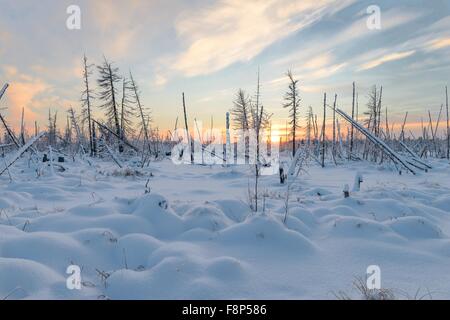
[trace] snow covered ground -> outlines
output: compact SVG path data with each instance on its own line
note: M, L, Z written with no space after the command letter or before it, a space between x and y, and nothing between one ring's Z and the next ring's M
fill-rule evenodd
M330 165L323 169L312 164L299 177L291 193L290 212L287 222L283 225L285 186L280 185L277 175L262 177L260 191L266 190L265 213L252 214L247 203L248 185L254 183L246 166L237 167L174 165L168 160L152 163L137 174L101 160L94 161L93 166L79 160L65 163L66 171L44 169L39 178L25 156L11 168L12 183L6 173L0 177L0 298L17 299L102 299L336 299L333 293L344 291L357 299L358 295L351 286L356 276L365 276L368 265L378 265L381 269L381 283L384 288L393 288L400 299L419 291L432 293L433 298L450 298L450 168L447 161L432 162L433 170L413 176L409 174L399 175L387 168L366 163L336 166ZM69 290L66 286L68 265L77 265L81 267L82 290ZM357 171L364 177L361 190L344 199L342 190L345 184L352 186Z

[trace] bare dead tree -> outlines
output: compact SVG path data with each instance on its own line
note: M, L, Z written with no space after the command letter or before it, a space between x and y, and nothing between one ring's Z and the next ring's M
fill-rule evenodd
M66 127L64 137L65 142L69 145L72 143L72 128L70 123L70 119L69 115L67 115L66 120Z
M284 97L285 102L282 107L289 109L289 115L291 128L292 140L292 156L294 156L296 152L296 129L299 128L299 121L300 111L299 113L300 105L300 99L298 89L298 80L294 79L292 72L289 69L286 74L289 79L289 88Z
M140 123L141 123L140 127L144 134L144 150L147 143L148 145L149 139L149 130L147 124L151 119L150 117L144 109L143 105L141 103L140 95L140 91L138 86L133 77L132 73L130 71L130 78L132 91L134 95L134 99L137 105L138 110L138 116L140 119Z
M405 135L404 132L405 127L408 116L408 110L405 114L405 115L401 128L400 139L403 143ZM423 118L422 120L422 128L423 126Z
M51 112L49 108L48 119L48 141L49 145L54 146L56 143L56 134L57 110L53 116L52 117Z
M232 163L234 159L232 157L231 147L230 130L230 114L228 111L226 114L226 142L225 155L226 163L227 167L230 163ZM203 162L203 151L202 153L202 164ZM201 135L199 132L199 136L201 140ZM196 124L197 126L197 122L196 120ZM202 144L203 146L203 141Z
M428 111L430 123L430 126L432 134L432 140L436 158L438 155L437 136L437 131L439 126L442 113L443 105L441 105L438 117L436 121L436 125L433 127L430 110Z
M308 109L306 117L306 134L307 146L309 147L311 144L311 139L312 131L314 131L314 116L313 111L311 106L309 106Z
M332 151L332 157L335 164L336 164L336 110L337 94L335 94L334 102L333 107L333 132Z
M89 85L89 78L92 73L93 64L88 64L88 61L86 55L84 55L83 60L83 76L84 88L81 99L82 105L82 122L88 122L88 131L90 155L93 156L94 152L92 133L92 124L91 117L92 101L94 98L93 93Z
M261 129L270 126L270 117L272 116L265 112L264 107L260 102L260 73L258 68L257 85L256 90L255 97L251 105L252 127L255 131L256 139L256 144L255 163L254 167L255 171L254 198L254 205L252 208L256 213L258 210L258 206L259 196L258 194L259 180L261 168L261 157L260 153L261 133Z
M352 120L355 120L355 82L353 82L352 102ZM349 158L350 158L353 151L354 141L354 126L352 123L351 127L350 148Z
M449 117L449 110L448 97L448 93L447 86L445 87L446 95L446 122L447 144L447 159L450 159L450 136Z
M325 133L326 127L326 93L324 93L324 99L323 112L323 116L322 135L322 155L321 166L324 167L325 167L325 150L326 132Z
M125 140L133 135L135 130L134 129L133 118L135 114L134 100L132 98L132 91L133 89L129 80L123 77L122 82L122 91L121 108L120 115L121 139Z
M386 105L385 112L385 127L386 135L386 139L389 140L391 139L391 133L389 128L388 113L388 108Z
M255 210L257 213L258 209L258 189L261 163L260 162L260 132L262 123L262 119L264 110L264 106L261 106L261 110L256 120L257 121L256 128L256 152L255 173Z
M92 124L92 136L93 152L93 156L97 156L97 141L96 132L95 123L93 119Z
M377 115L377 119L376 134L378 138L380 135L381 116L381 105L382 99L383 87L381 86L380 88L379 97L377 105L376 113Z
M378 136L377 131L378 109L378 91L376 86L374 85L370 93L369 93L367 105L368 110L363 114L367 117L364 122L365 122L368 131L372 133L376 136ZM368 159L370 151L369 149L370 145L368 140L366 139L364 146L363 155L364 159Z
M184 91L182 94L182 99L184 116L185 128L189 145L190 147L190 153L191 163L194 163L194 152L193 143L189 132L187 115L185 99Z
M83 154L85 153L84 138L82 131L79 124L79 118L76 114L74 109L73 108L69 108L68 113L70 120L72 128L75 130L76 136L77 149Z
M20 141L23 146L25 143L25 134L24 129L25 131L24 116L24 108L22 107L21 121L20 134Z

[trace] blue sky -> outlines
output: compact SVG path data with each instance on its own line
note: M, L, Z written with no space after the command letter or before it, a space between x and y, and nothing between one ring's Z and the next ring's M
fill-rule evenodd
M286 0L270 1L212 0L197 1L131 1L0 0L0 82L9 82L11 86L6 99L0 102L1 107L7 106L9 121L17 126L21 109L25 107L27 125L31 126L36 119L44 127L49 108L59 111L61 117L70 105L78 109L81 89L81 60L84 52L92 63L100 63L104 54L118 66L125 76L130 68L141 88L144 105L152 110L155 125L162 130L172 128L177 115L181 114L181 92L185 92L190 117L208 122L212 115L217 126L223 125L226 111L230 109L235 92L241 87L253 95L255 90L257 70L261 69L262 99L265 108L274 114L274 125L283 126L288 112L282 108L282 97L287 85L285 73L290 68L299 80L303 111L311 105L319 114L324 92L331 96L338 93L338 103L345 110L350 110L352 81L356 82L360 100L360 111L364 110L368 92L372 85L383 85L384 103L390 110L392 121L400 122L405 112L410 112L410 122L419 122L422 116L426 119L429 108L435 118L444 99L444 88L449 82L450 60L450 0L416 0L386 1L323 0L305 1ZM66 8L73 3L81 7L81 30L67 30L66 25ZM368 30L366 23L368 16L366 9L371 4L381 8L381 30Z

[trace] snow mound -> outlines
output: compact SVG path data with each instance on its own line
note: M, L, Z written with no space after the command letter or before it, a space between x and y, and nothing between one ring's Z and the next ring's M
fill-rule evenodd
M289 209L289 216L292 216L296 218L302 222L307 226L309 227L313 227L317 225L317 221L315 216L314 215L311 211L301 207L294 207Z
M196 245L183 242L171 242L156 248L149 256L141 271L129 270L117 270L108 278L107 295L114 299L178 299L185 297L206 298L208 293L215 291L210 288L215 281L205 271L206 260L202 256L202 251L200 247Z
M126 259L129 268L134 269L138 269L146 266L148 258L152 253L163 245L163 243L155 238L149 235L141 234L129 234L118 239L118 244L120 249L118 253L120 259L122 252Z
M108 278L106 292L108 297L115 299L181 299L192 296L196 299L223 298L224 292L228 287L230 282L237 283L244 281L248 272L248 266L244 263L235 258L224 256L206 260L196 246L179 243L173 245L167 245L156 250L152 255L146 268L141 271L120 269L116 271Z
M339 215L347 217L357 217L358 215L358 213L351 207L349 206L340 205L332 207L331 212L332 210L333 214Z
M294 250L309 253L315 251L315 245L303 235L296 231L290 230L283 225L276 217L270 216L255 215L250 217L243 222L242 223L233 225L219 233L218 241L232 245L262 247L267 248L267 246L271 246L283 251L288 250Z
M422 217L412 216L407 217L403 217L395 219L388 223L391 228L400 235L406 238L411 240L418 239L431 239L442 238L445 236L442 232L439 227L438 227L427 219Z
M92 216L81 216L62 213L61 214L49 215L37 218L32 220L27 230L33 231L45 231L64 232L68 233L73 232L87 228L102 228L111 230L119 235L123 235L129 233L145 233L156 232L154 227L143 217L126 214L112 214L98 217Z
M194 258L186 257L169 257L164 259L152 268L147 270L141 271L128 270L122 269L115 272L108 278L106 292L107 296L113 299L180 299L184 297L195 297L198 299L206 298L210 292L215 291L211 289L213 281L206 279L200 286L198 281L203 275L203 269L199 261Z
M322 218L322 223L326 224L327 235L330 237L344 237L348 238L371 239L375 238L375 237L386 240L395 235L389 227L379 222L372 220L356 217L352 217L335 215Z
M447 193L447 195L438 197L432 202L432 206L433 206L449 213L450 213L450 197Z
M286 227L290 229L298 232L301 234L308 236L310 236L312 233L311 229L307 226L306 226L304 222L294 216L288 215L286 219Z
M31 197L32 196L28 193L24 192L17 192L5 191L7 192L2 192L0 198L0 209L13 208L15 208L21 204L27 203Z
M140 216L150 223L152 227L152 235L164 238L172 237L179 234L183 231L183 222L169 207L168 200L162 196L157 194L146 194L136 200L135 209L132 215Z
M213 203L217 205L222 212L230 219L235 222L243 222L250 212L249 205L241 201L231 199L227 199L225 200L217 200L213 202Z
M221 230L232 224L232 222L223 212L216 208L208 205L204 205L200 206L197 206L188 211L183 217L184 222L187 229L201 228L206 229L212 231L216 231Z
M8 299L14 299L35 298L39 295L39 291L44 290L57 284L65 284L65 279L57 273L45 265L30 260L6 258L0 257L0 299L5 299L9 295Z
M46 232L37 232L29 234L25 233L20 237L11 238L0 243L0 251L3 257L25 259L36 261L60 270L64 270L72 261L83 262L88 262L91 255L90 251L80 243L68 235Z
M212 260L206 268L206 273L212 277L214 277L223 281L236 281L241 279L244 277L247 267L241 262L237 259L230 257L222 256L224 257L219 257Z

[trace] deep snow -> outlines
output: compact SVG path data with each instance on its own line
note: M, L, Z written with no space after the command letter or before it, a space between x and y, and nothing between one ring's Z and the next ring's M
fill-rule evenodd
M119 169L111 162L95 160L90 167L85 161L67 162L65 173L43 168L41 177L36 177L35 169L25 156L11 168L12 183L6 173L0 178L0 298L55 299L77 298L98 299L311 299L315 298L334 299L333 293L342 290L356 297L351 285L356 276L364 276L368 265L380 265L382 286L413 295L419 289L431 292L434 298L450 298L450 184L449 163L437 160L432 171L414 176L407 174L400 175L388 168L366 163L355 163L321 168L310 163L291 190L289 217L283 225L285 186L280 185L276 175L262 177L260 190L266 193L265 213L252 213L247 204L248 185L253 183L247 166L236 167L175 165L168 160L153 162L146 169ZM66 289L66 268L74 263L82 268L82 290ZM352 186L356 175L361 173L364 181L359 192L350 192L350 198L343 197L344 184ZM150 193L145 193L147 178Z

